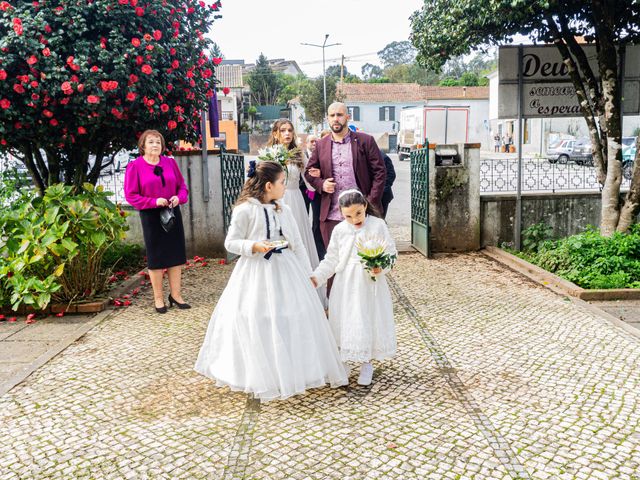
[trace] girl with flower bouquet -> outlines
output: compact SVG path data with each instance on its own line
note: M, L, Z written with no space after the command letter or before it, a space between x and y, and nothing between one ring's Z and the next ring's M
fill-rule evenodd
M306 251L289 207L280 203L285 191L285 172L277 161L250 162L248 177L234 209L225 244L226 250L241 256L215 308L195 366L196 371L214 380L218 386L228 386L232 389L249 393L262 400L283 399L329 383L334 387L348 384L348 379L322 305L309 279L311 269Z
M335 273L329 301L329 320L343 360L362 363L358 380L359 385L370 385L373 374L372 360L384 360L396 354L396 336L391 295L385 276L392 266L397 255L395 244L384 221L375 215L372 207L359 190L346 190L339 195L339 204L344 220L336 226L332 233L325 258L311 275L312 283L317 286L324 284Z

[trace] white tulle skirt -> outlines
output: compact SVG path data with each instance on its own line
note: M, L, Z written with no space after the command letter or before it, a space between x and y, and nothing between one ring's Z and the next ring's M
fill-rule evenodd
M383 360L395 355L397 342L396 338L392 299L385 275L379 275L376 282L372 281L358 260L350 260L343 271L335 275L329 299L329 320L343 361L366 362L370 360Z
M334 387L348 384L348 378L322 306L308 276L303 270L293 252L285 250L280 254L274 254L268 261L261 257L241 257L213 313L195 367L196 371L214 380L218 386L228 386L233 390L249 393L262 400L283 399L303 392L307 389L322 386L328 383Z
M303 195L299 188L287 188L283 199L283 203L290 207L299 230L301 237L309 258L312 270L315 270L319 264L319 259L311 226L311 220L305 206ZM326 287L324 286L317 289L318 295L324 307L328 306L326 295Z

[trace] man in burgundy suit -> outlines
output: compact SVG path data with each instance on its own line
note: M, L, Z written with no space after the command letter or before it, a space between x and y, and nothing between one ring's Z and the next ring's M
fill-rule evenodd
M320 228L325 246L328 246L333 228L343 219L338 204L338 197L341 191L355 188L359 189L373 206L382 213L381 199L384 191L386 176L386 168L378 147L372 136L363 133L351 131L348 127L349 116L346 105L336 102L329 106L327 116L331 133L317 142L306 169L305 177L317 192L321 192Z

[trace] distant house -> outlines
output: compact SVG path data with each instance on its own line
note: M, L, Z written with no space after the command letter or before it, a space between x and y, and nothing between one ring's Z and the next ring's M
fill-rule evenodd
M431 106L468 107L470 111L468 141L482 144L483 148L488 148L490 144L489 113L489 87L456 87L422 86L418 84L400 83L341 83L338 88L349 111L352 123L361 130L374 136L382 148L394 148L395 137L400 128L400 113L403 108L418 106Z
M269 66L271 67L274 72L285 73L285 74L294 75L302 74L303 72L299 66L296 61L292 60L278 59L268 59ZM255 64L244 64L244 74L247 75L255 68Z

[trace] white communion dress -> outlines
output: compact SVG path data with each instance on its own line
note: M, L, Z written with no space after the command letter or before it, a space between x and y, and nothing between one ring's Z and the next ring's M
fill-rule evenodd
M249 393L262 400L283 399L329 383L333 387L348 384L348 378L323 308L310 281L310 264L291 211L286 205L262 204L257 200L252 199L234 208L230 227L225 242L227 250L241 256L213 312L195 367L196 371L214 380L218 386L228 386L233 390ZM253 243L267 240L286 240L289 247L266 256L262 253L252 253Z
M384 272L379 274L375 283L363 266L357 252L356 242L372 238L384 240L386 247L385 253L397 255L395 244L384 221L374 216L367 216L363 226L357 229L346 221L341 221L333 230L325 258L312 274L321 285L335 273L329 301L329 318L343 361L367 362L371 360L383 360L396 354L396 338L392 299Z
M303 195L299 187L301 172L298 166L291 164L287 166L288 173L287 176L285 194L283 198L283 203L290 207L297 225L305 248L307 252L312 269L316 269L319 264L319 260L309 215L306 209ZM326 287L318 288L318 294L325 307L326 305Z

